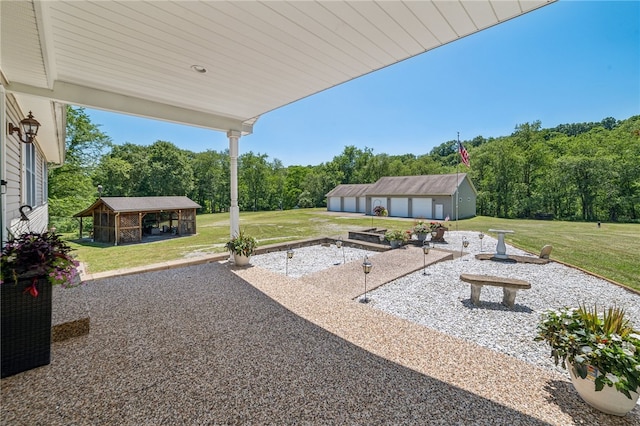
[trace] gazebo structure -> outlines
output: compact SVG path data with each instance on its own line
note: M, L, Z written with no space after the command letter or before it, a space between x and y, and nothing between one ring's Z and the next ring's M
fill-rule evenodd
M101 197L89 207L73 216L80 218L80 234L82 238L82 217L93 217L93 235L94 241L115 244L141 242L144 235L167 233L178 235L196 234L196 210L202 206L183 196L160 196L156 197ZM169 225L161 225L165 222Z

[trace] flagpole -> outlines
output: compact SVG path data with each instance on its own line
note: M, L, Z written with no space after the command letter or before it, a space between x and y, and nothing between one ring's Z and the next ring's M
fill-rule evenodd
M456 165L456 198L455 202L456 210L456 231L458 231L458 215L459 207L458 203L459 197L458 193L459 187L459 175L458 177L459 169L459 165L461 160L460 149L460 145L459 132L457 132L457 146L458 154L457 156L459 160Z

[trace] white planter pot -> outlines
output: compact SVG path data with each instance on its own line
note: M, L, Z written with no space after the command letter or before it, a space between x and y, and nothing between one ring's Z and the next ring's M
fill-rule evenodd
M245 256L240 254L234 253L234 260L235 266L245 266L249 264L250 260L250 256Z
M583 400L593 407L603 412L614 415L621 416L625 415L634 408L638 400L639 394L631 391L632 399L627 398L627 396L619 391L613 386L610 387L606 385L601 391L595 391L595 379L599 373L596 368L589 366L589 372L586 378L582 379L574 370L573 364L568 364L571 380L576 390Z
M392 249L401 247L403 243L403 241L401 240L391 240L390 243L390 245Z

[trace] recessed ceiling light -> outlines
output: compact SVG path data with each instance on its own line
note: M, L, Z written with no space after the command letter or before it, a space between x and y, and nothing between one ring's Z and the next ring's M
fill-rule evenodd
M204 74L205 72L206 74L207 70L204 66L198 65L192 65L190 68L195 72Z

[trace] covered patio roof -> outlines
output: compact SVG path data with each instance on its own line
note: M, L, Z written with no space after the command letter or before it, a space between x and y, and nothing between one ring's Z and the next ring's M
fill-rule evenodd
M101 109L224 131L233 130L251 134L254 123L260 115L308 96L438 47L549 4L556 0L404 1L199 1L26 1L1 2L1 63L5 89L19 97L27 109L38 99Z
M64 104L71 104L228 132L231 169L231 233L237 232L239 220L237 201L237 172L238 138L251 132L260 115L319 92L428 51L552 3L557 0L331 1L75 1L60 0L49 1L0 1L0 78L4 91L14 96L24 111L32 110L42 124L37 140L49 162L64 162Z

